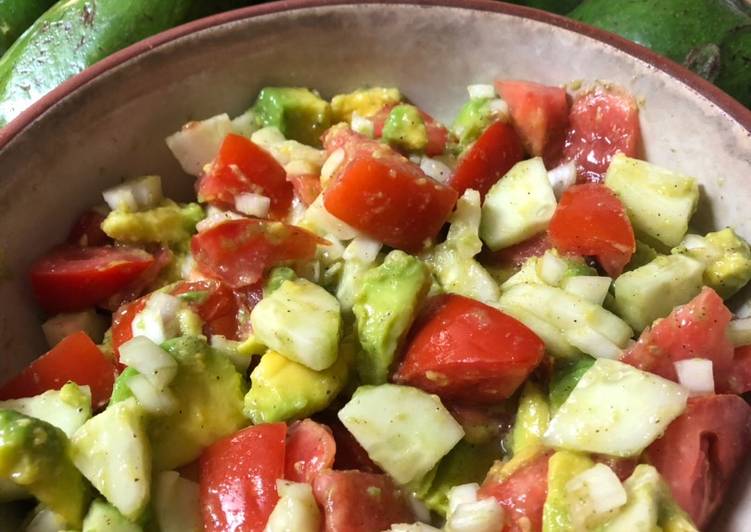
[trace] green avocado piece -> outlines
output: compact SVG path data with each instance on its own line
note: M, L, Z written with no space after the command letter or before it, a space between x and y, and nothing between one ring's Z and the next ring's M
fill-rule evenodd
M673 249L672 253L682 254L702 262L705 266L703 277L704 284L716 290L725 300L737 292L751 280L751 250L747 242L730 228L726 228L720 231L709 233L703 237L692 235L690 245L686 242Z
M656 250L646 243L636 239L636 244L635 251L627 265L625 266L624 271L631 271L647 264L656 258L658 254Z
M649 531L658 530L659 506L665 486L657 470L650 465L639 464L629 478L623 483L627 494L627 502L614 517L605 522L600 529L603 532L612 532L645 530Z
M316 93L306 88L280 87L266 87L260 91L253 108L259 127L273 126L278 128L286 138L296 140L305 144L317 147L321 145L320 137L331 124L331 111L329 103L324 100Z
M280 266L272 269L269 273L263 288L263 294L265 298L280 287L285 280L295 280L297 276L294 270L285 266Z
M127 382L133 377L140 374L135 368L130 367L126 367L118 376L114 381L113 390L108 404L111 405L125 400L134 396Z
M547 399L538 385L529 380L525 385L521 394L514 424L511 434L511 450L514 455L522 454L542 445L542 437L550 421L550 409Z
M98 499L93 501L83 522L82 532L142 532L142 527L137 524L130 521L126 518L114 507L102 499Z
M420 152L427 146L428 142L427 128L423 119L419 111L415 106L407 104L401 104L394 107L390 112L384 124L382 134L382 139L396 148L411 152Z
M251 372L251 387L244 400L244 413L254 424L293 420L307 417L326 408L337 396L347 383L352 355L342 348L337 361L326 370L316 371L291 360L273 351L269 351L261 357L259 364Z
M363 384L382 384L386 382L400 344L410 327L430 288L430 272L422 261L399 250L394 250L387 255L382 265L368 271L363 277L361 287L356 297L353 309L358 337L362 350L356 355L356 366L358 374Z
M331 101L333 123L344 122L351 122L352 114L355 113L363 117L372 117L385 106L399 103L402 98L400 91L395 88L372 87L357 89L353 92L335 95Z
M126 212L117 210L110 212L101 225L103 231L112 238L121 242L141 244L148 243L179 244L188 241L195 232L195 225L206 216L202 207L196 203L191 203L181 206L167 199L160 207L140 212Z
M751 25L730 31L720 45L720 69L715 81L717 85L747 107L751 107Z
M17 38L29 27L34 23L34 21L56 2L56 0L0 0L0 55L4 54Z
M480 135L492 122L493 116L489 106L490 98L474 98L467 101L459 111L451 127L452 131L458 139L458 148L461 151L477 139Z
M76 527L80 526L89 493L83 477L73 464L69 454L69 441L63 431L44 421L21 414L11 410L0 410L0 478L11 480L34 495L38 500L64 519L69 526Z
M720 44L725 36L733 29L751 23L751 19L740 10L734 2L723 0L620 0L616 2L609 0L586 0L569 13L569 17L615 33L632 40L678 62L682 62L693 49L708 44Z
M234 432L246 425L248 421L243 414L243 398L247 390L242 377L230 360L210 347L204 338L189 336L182 336L167 341L161 346L178 361L178 372L170 386L179 407L177 412L151 421L148 425L149 438L152 448L154 469L158 471L177 468L196 459L204 448L218 439Z
M543 523L542 532L567 532L575 529L572 520L566 486L569 481L595 464L586 454L563 450L553 453L548 462L547 484L548 488L547 495L543 508Z
M581 378L594 363L595 358L585 355L573 360L557 359L549 387L549 399L551 412L555 412L564 403Z

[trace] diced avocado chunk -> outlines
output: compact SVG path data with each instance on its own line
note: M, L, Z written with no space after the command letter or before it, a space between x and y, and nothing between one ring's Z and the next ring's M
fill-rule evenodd
M91 417L91 394L88 386L79 386L72 382L68 382L59 390L50 390L34 397L0 401L0 410L6 409L11 410L45 421L62 430L69 438L87 420Z
M661 479L662 489L662 495L659 507L658 524L661 528L663 532L700 532L689 515L679 506L673 498L670 487Z
M670 422L684 411L687 399L687 391L680 385L615 360L598 359L582 377L552 418L544 436L544 442L551 447L569 450L607 454L621 457L636 456L664 432Z
M331 109L329 103L324 100L316 93L306 88L284 87L265 87L259 94L253 108L259 127L273 126L278 128L285 137L312 146L321 146L320 137L331 124Z
M463 149L476 140L486 128L490 125L494 118L490 105L491 98L475 98L469 100L462 106L451 127L452 131L456 136L458 140L460 149Z
M399 103L402 98L399 90L395 88L372 87L374 88L368 88L358 89L350 93L337 95L332 98L331 107L333 118L333 122L350 122L354 112L363 117L371 117L380 111L385 106Z
M690 235L676 248L672 252L686 255L703 263L705 267L703 278L704 284L712 288L724 298L729 298L737 292L751 280L751 250L747 242L730 228L726 228L720 231L709 233L703 237L696 235Z
M284 281L291 280L289 281L295 280L297 276L294 270L285 266L280 266L272 269L269 273L263 288L264 297L266 297L279 288Z
M474 444L463 439L427 474L412 486L413 494L419 499L430 509L445 517L448 507L448 493L454 486L472 483L482 483L488 470L492 466L494 461L500 454L500 449L496 441L490 441L479 444Z
M541 447L543 436L550 420L550 409L546 398L538 385L531 381L527 381L520 397L516 417L511 435L511 450L514 455L521 454L526 450Z
M130 367L126 367L115 380L112 393L110 398L109 405L125 400L134 396L127 382L133 377L140 374L135 368Z
M569 500L566 487L569 481L594 465L593 461L585 454L565 450L555 452L548 461L547 487L548 485L547 496L543 508L543 525L542 532L563 532L571 530L575 530L570 509Z
M565 360L557 361L553 373L549 387L549 396L550 408L554 413L564 403L581 378L594 363L595 359L589 356L584 355L572 360Z
M602 525L601 532L627 532L660 530L658 526L659 518L659 505L664 487L661 477L654 467L644 464L639 464L629 478L623 483L627 494L627 502L615 516Z
M450 225L446 241L434 247L430 253L426 254L425 259L433 271L442 289L447 292L462 295L491 304L497 301L500 293L497 283L487 270L474 258L482 250L482 242L478 236L481 216L480 197L479 192L469 189L458 199L456 208L449 221Z
M328 368L336 361L340 336L342 328L340 306L336 298L321 287L304 279L299 279L292 281L284 281L279 288L259 302L251 312L251 321L256 339L271 349L294 361L318 371Z
M636 244L635 251L627 265L625 266L624 271L631 271L647 264L656 258L658 255L657 251L649 245L639 240L636 240Z
M430 287L430 273L422 261L399 250L394 250L386 256L383 264L365 273L353 307L358 337L362 350L356 355L356 367L362 384L382 384L386 382L399 345L409 329Z
M428 142L427 128L419 111L415 106L407 104L401 104L394 107L390 112L383 126L382 137L384 141L397 148L412 152L418 152L423 151Z
M74 527L80 526L89 494L83 477L74 465L69 456L69 441L64 432L58 428L44 421L10 410L0 410L0 478L11 481L28 491L42 503L64 519L69 526Z
M204 338L187 336L169 340L161 346L178 361L178 372L170 386L179 407L175 413L155 419L149 423L148 432L152 450L155 471L173 469L195 460L204 448L220 438L235 432L247 424L247 419L243 414L243 399L246 389L242 376L228 358L209 347Z
M699 190L695 179L667 170L647 162L630 158L620 153L615 155L608 169L604 184L617 193L626 208L628 216L636 231L645 234L669 247L678 245L686 233L689 221L698 204Z
M101 225L103 231L113 239L122 242L142 244L147 243L178 244L189 240L194 233L196 224L205 217L205 213L200 205L196 203L191 203L181 206L169 200L165 200L161 206L145 211L137 212L111 211Z
M439 398L412 387L388 384L377 386L362 386L358 388L352 398L338 413L338 417L368 454L371 459L400 484L406 484L424 475L463 438L465 432L442 404Z
M273 351L269 351L261 357L259 364L251 372L251 387L245 398L245 415L255 424L302 419L326 408L337 396L347 382L352 355L342 348L342 353L333 365L323 371L316 371L289 359Z
M616 279L613 285L614 291L613 309L637 331L641 331L655 320L666 316L677 306L686 303L699 293L703 285L703 277L704 265L700 262L684 255L659 256L646 265L623 274Z
M486 195L482 210L482 217L480 229L480 236L490 249L494 251L520 242L545 230L557 206L555 195L548 179L547 171L540 157L518 162L508 173L493 185Z
M150 495L151 458L143 411L133 397L110 406L84 424L74 435L71 441L73 463L102 495L128 519L137 520L145 509Z
M112 505L101 499L96 499L92 503L86 516L83 522L82 532L142 532L142 527L126 518Z

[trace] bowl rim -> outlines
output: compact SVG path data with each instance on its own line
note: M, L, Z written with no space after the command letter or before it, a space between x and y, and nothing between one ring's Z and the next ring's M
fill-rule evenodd
M135 43L103 59L62 83L36 101L10 122L0 129L0 150L4 149L12 140L64 98L116 67L149 51L196 32L233 22L282 12L332 6L392 5L449 7L476 11L495 12L542 22L578 33L612 46L668 74L713 103L751 134L751 111L721 89L680 64L645 47L618 35L563 16L524 6L489 0L280 0L272 2L245 7L194 20L159 33Z

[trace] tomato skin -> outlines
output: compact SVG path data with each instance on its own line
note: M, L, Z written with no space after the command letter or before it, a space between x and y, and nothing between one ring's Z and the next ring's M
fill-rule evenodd
M337 416L335 411L329 410L316 415L316 419L327 426L330 430L335 441L336 451L334 460L333 469L340 470L357 470L368 473L383 473L380 467L371 460L367 453L357 441L351 433L346 429Z
M204 275L220 280L234 288L240 288L256 284L268 269L282 262L296 260L308 260L313 258L318 244L326 242L306 230L279 222L273 222L255 219L243 219L226 221L193 236L191 242L191 250L199 269Z
M718 391L727 391L734 353L734 349L726 334L727 328L732 316L721 298L713 289L706 287L689 303L675 308L668 317L658 321L651 327L643 331L637 343L625 351L621 361L677 382L678 378L674 365L676 361L692 358L708 358L712 360L715 386Z
M152 255L140 249L122 246L83 247L64 245L54 249L39 259L31 266L29 274L32 288L41 307L49 313L80 311L102 302L129 284L153 264L154 259Z
M333 466L336 449L336 443L330 429L326 426L309 419L301 420L290 424L287 435L285 466L285 478L290 481L312 483L320 472Z
M413 329L404 358L394 376L396 382L415 386L446 399L462 400L471 403L493 403L509 397L541 361L544 353L544 344L535 334L520 322L496 309L478 301L454 294L447 294L433 298Z
M93 210L89 210L82 213L71 228L67 240L69 244L76 245L81 247L100 246L112 244L112 240L101 228L101 224L104 220L105 216L98 212Z
M377 142L336 129L325 137L324 144L327 149L343 147L345 151L345 158L324 192L324 206L331 214L372 237L392 247L415 253L422 250L426 242L435 236L448 218L458 197L456 191L429 178L414 164L388 147Z
M552 245L560 251L572 253L584 256L594 256L610 277L614 278L619 276L635 251L635 239L634 232L623 205L616 195L603 184L588 183L573 186L564 192L549 225L549 233Z
M21 372L0 387L0 400L28 397L40 394L46 391L59 389L69 381L90 386L92 397L92 405L95 409L106 404L111 394L116 372L113 364L84 332L80 331L69 335L45 354L35 360Z
M641 134L639 120L638 105L632 95L623 89L616 87L598 87L576 98L573 104L570 115L570 125L566 135L565 145L563 154L566 161L575 161L579 182L602 182L608 167L613 157L619 151L630 157L638 158L641 153Z
M428 156L435 156L444 154L448 137L448 130L431 116L422 110L418 108L419 113L426 127L428 142L425 148L425 154ZM397 104L390 104L385 106L371 118L373 123L374 135L376 138L380 138L386 121L391 111Z
M524 150L518 136L511 125L498 121L490 125L460 158L449 183L461 195L468 189L479 190L482 199L489 189L509 171L515 164L524 158Z
M413 523L415 518L403 495L388 476L354 471L330 471L321 472L316 478L313 485L315 497L324 514L324 532L378 532L389 529L393 523Z
M322 188L319 176L315 174L298 174L294 175L288 175L287 179L293 186L295 194L304 205L309 206L312 204L321 192Z
M544 453L532 459L503 480L499 480L490 475L484 481L478 493L479 498L494 497L503 507L505 511L505 525L502 532L539 532L542 527L542 516L544 503L547 496L547 481L548 463L551 453ZM524 526L528 520L528 526Z
M204 527L207 532L223 532L227 531L260 532L264 530L269 516L278 500L276 481L284 475L286 423L274 423L248 427L232 435L219 440L206 449L200 457L200 498Z
M735 349L733 362L728 381L728 391L738 394L742 394L751 391L751 345L749 346L742 346Z
M543 156L548 167L555 166L554 162L560 158L569 118L569 106L568 97L564 89L526 81L507 80L495 82L496 90L507 103L514 127L518 133L525 148L530 155Z
M270 154L242 135L229 134L225 139L216 158L207 172L201 176L197 184L197 193L200 200L225 208L234 208L235 196L244 193L255 193L269 197L271 201L269 213L269 218L280 219L286 215L292 202L293 190L292 184L287 181L284 169Z
M751 444L751 407L738 395L707 395L689 398L686 411L669 425L664 435L653 443L646 451L649 460L658 470L671 488L675 500L692 518L700 529L705 529L712 515L721 503L734 472L740 468Z
M162 247L153 252L154 262L147 268L134 280L100 304L100 306L108 310L115 311L124 304L135 299L144 293L157 279L162 271L169 266L174 258L173 252L168 247Z
M542 256L545 252L553 247L547 232L543 232L524 241L500 250L492 251L487 249L483 250L480 259L485 264L507 268L520 268L529 258Z

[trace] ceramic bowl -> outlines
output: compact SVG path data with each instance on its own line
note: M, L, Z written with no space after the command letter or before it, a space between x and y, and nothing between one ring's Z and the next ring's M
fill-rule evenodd
M724 93L681 67L617 36L539 11L490 1L437 0L428 2L285 1L238 10L188 24L143 41L103 61L53 91L0 132L0 250L5 274L0 282L0 381L19 370L45 347L39 324L41 316L31 297L25 274L31 261L62 239L79 211L101 201L100 191L124 178L152 172L163 176L169 196L188 198L194 181L182 173L163 140L188 120L204 118L222 112L239 113L247 108L260 88L271 84L310 86L328 96L366 84L394 85L439 119L450 120L464 99L466 84L502 78L528 79L550 84L607 80L624 86L639 98L647 160L699 178L703 198L695 223L700 230L732 225L749 240L751 236L751 113ZM751 486L740 479L714 530L746 531L751 520Z

